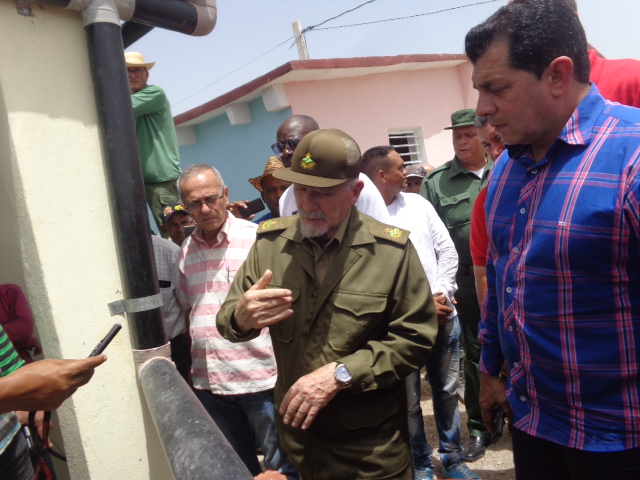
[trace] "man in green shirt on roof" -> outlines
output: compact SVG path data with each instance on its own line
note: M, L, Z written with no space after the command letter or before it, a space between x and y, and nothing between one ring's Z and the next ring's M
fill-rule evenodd
M159 230L162 223L161 216L166 205L180 201L177 189L176 182L181 173L179 165L179 156L176 134L169 102L162 88L154 85L148 85L149 70L154 66L155 62L145 63L144 57L139 52L126 52L125 56L133 110L135 118L138 143L147 201Z

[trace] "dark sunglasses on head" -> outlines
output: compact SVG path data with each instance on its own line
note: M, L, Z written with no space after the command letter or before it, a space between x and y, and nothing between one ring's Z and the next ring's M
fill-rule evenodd
M285 149L292 153L293 153L295 149L302 139L299 138L291 138L281 142L270 145L274 153L279 156L285 151Z

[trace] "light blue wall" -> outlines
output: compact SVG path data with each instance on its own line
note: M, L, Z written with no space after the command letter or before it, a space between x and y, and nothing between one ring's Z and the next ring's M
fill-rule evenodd
M274 112L267 112L261 97L249 102L252 123L244 125L232 126L224 114L200 124L195 127L198 143L179 147L182 169L194 164L205 163L213 166L219 170L229 190L230 200L252 200L261 194L248 182L248 178L259 176L262 172L269 156L274 155L270 147L275 142L277 129L284 119L291 115L290 109Z

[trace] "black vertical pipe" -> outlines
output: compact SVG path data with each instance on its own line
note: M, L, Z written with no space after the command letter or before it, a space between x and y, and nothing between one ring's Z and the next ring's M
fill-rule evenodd
M101 133L101 140L113 222L115 226L120 267L123 280L124 295L126 299L136 299L157 295L159 291L146 204L144 185L139 157L134 119L124 57L120 26L112 23L93 23L85 27L88 41L91 69ZM161 307L149 310L127 314L134 349L145 350L158 347L167 343Z

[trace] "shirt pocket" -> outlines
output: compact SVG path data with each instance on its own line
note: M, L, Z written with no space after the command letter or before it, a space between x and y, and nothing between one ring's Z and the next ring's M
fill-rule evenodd
M289 343L292 341L295 331L295 319L296 315L294 314L288 318L269 326L269 330L272 341L276 341L284 343ZM289 289L292 293L293 300L292 307L295 310L294 306L300 297L300 288L294 288L289 286L269 285L265 288L280 288Z
M446 226L449 228L459 227L470 223L472 207L470 200L470 194L467 190L463 192L449 196L440 198L441 216L445 221Z
M328 343L335 352L351 352L360 348L382 329L385 309L387 304L387 296L360 293L354 292L336 291L332 297L333 311L330 321L328 336Z

